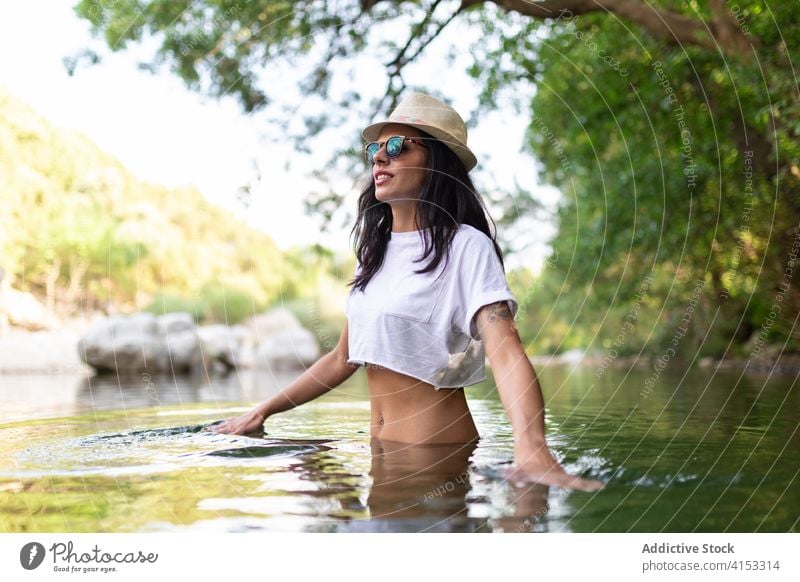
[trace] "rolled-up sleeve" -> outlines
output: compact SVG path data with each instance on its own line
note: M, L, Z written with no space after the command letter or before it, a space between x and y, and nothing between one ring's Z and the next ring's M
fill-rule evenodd
M517 314L518 303L509 286L502 265L491 240L485 235L471 238L465 246L458 278L460 296L466 309L465 318L462 322L463 331L473 339L480 339L478 333L474 318L481 307L493 303L506 300L513 317Z

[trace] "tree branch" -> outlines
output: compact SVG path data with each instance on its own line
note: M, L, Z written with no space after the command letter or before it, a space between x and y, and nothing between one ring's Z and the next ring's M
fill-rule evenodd
M410 57L406 55L414 41L421 38L422 34L429 28L433 13L442 0L435 0L420 23L413 27L411 34L406 44L392 61L386 65L389 76L389 80L386 92L379 102L377 111L381 112L396 107L399 96L405 88L405 83L402 77L402 70L404 66L418 57L422 52L452 21L464 8L463 4L445 20L439 23L437 27L432 33L422 40L416 51ZM395 86L395 80L399 81L399 86ZM388 108L385 104L388 98L389 102Z
M487 2L492 2L507 11L513 11L538 19L555 18L603 11L614 14L640 25L652 35L674 44L686 44L714 50L719 46L725 55L747 58L752 55L751 46L757 46L757 40L744 34L737 24L730 11L724 4L723 0L710 0L714 16L708 25L702 21L654 6L641 0L544 0L540 1L524 0L462 0L462 9Z
M398 72L406 64L412 60L421 51L417 51L414 56L405 59L405 54L410 48L414 40L426 30L436 8L440 4L441 0L435 0L433 4L427 11L423 20L412 28L411 34L405 46L401 50L392 62L386 65L387 68L394 67Z
M732 13L723 0L711 0L709 2L712 14L712 20L710 27L716 39L724 49L734 50L744 55L751 53L751 47L757 47L760 43L753 37L745 34L734 17Z

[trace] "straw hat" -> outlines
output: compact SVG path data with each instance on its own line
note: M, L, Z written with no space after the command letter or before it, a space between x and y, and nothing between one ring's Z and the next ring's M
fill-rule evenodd
M477 160L474 154L467 146L467 131L465 123L459 114L452 107L428 94L414 92L406 95L398 105L386 119L372 124L363 129L362 136L367 142L376 141L383 127L388 124L397 123L417 128L440 140L458 156L468 172L477 165Z

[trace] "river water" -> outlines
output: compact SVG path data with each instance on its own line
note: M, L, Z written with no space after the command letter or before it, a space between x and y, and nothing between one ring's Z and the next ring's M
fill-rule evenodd
M553 365L536 367L546 397L548 442L568 471L604 481L604 489L590 493L538 486L513 486L502 478L512 459L511 430L491 379L466 390L481 439L477 446L401 446L370 441L368 392L363 370L326 396L268 420L263 439L201 432L206 424L238 414L284 387L299 372L244 372L223 378L89 378L69 376L0 375L0 532L281 531L340 532L783 532L800 530L800 399L794 378L699 370L663 371L654 390L643 389L650 370L606 370L600 379L591 367Z

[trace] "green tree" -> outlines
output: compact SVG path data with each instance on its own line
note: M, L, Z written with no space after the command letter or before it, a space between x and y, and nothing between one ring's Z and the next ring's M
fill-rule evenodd
M642 333L642 341L666 342L700 281L704 284L701 300L706 317L692 317L693 327L715 322L714 353L727 351L726 337L740 343L757 330L776 297L785 297L783 315L774 329L789 339L800 302L795 284L786 295L779 295L800 223L799 199L800 102L794 64L800 55L800 4L759 0L692 2L629 0L545 0L533 2L509 0L299 1L202 0L195 2L120 0L109 4L83 0L75 8L111 50L122 50L150 35L159 48L147 67L168 67L192 88L216 96L235 95L248 113L263 109L301 150L326 127L337 131L393 106L406 86L403 75L409 64L425 59L427 47L449 27L463 25L480 39L471 46L453 45L450 52L472 60L466 72L480 83L479 107L473 116L510 102L530 118L526 147L540 160L542 180L564 192L553 249L566 269L547 271L556 308L553 315L565 323L565 343L613 337L641 284L652 272L657 283L647 291L660 294L652 315L654 333ZM377 55L384 65L384 96L364 104L358 91L334 89L335 70L349 74L363 55ZM292 124L301 105L276 103L283 91L280 75L288 66L305 72L300 86L306 98L325 105L304 116L300 131ZM318 172L355 167L358 150L355 132ZM334 191L310 197L310 204L327 216L340 198ZM89 50L68 63L73 70L83 59L96 63L99 53ZM531 198L523 191L513 194L523 200ZM388 35L384 23L396 25Z
M610 324L598 337L612 338L647 275L661 274L647 292L661 300L654 306L662 315L650 324L659 350L671 342L699 282L706 283L700 298L702 306L691 319L692 338L680 341L682 350L720 355L759 331L774 303L782 301L784 309L772 332L775 342L791 341L800 299L796 286L784 294L781 287L800 232L800 213L797 160L800 150L797 87L792 64L800 54L800 42L774 24L799 22L800 4L751 2L736 5L742 24L727 34L739 37L715 47L687 41L675 47L676 38L663 38L602 14L569 15L555 22L536 52L536 92L529 105L532 113L527 147L541 162L541 179L558 187L565 195L558 213L558 234L553 243L555 255L571 260L569 275L561 280L571 297L561 298L563 316L580 319L603 312ZM490 102L503 87L504 72L489 68L474 71L488 89L483 98ZM499 61L506 47L524 43L531 30L505 35L501 46L482 54L487 62ZM701 11L685 8L710 22L718 22L722 3L712 2ZM496 32L495 25L487 20L487 32Z

